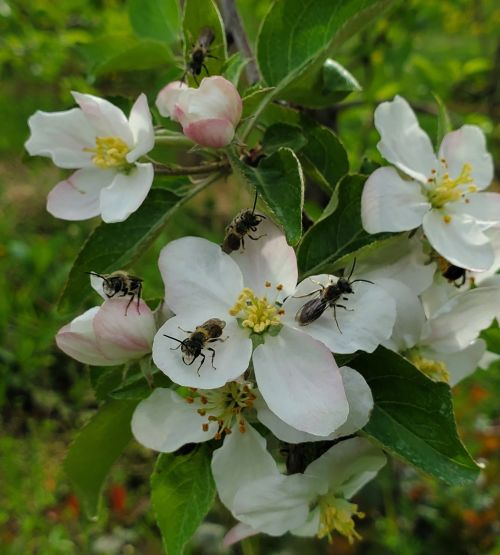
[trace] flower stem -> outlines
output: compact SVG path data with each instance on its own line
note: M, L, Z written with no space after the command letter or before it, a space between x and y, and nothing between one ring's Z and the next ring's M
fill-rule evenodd
M155 144L169 145L174 146L193 146L194 143L189 138L182 134L176 134L155 135Z
M205 174L224 169L229 167L229 161L226 159L215 162L194 166L168 166L157 163L153 165L156 174L163 175L177 176L188 175Z

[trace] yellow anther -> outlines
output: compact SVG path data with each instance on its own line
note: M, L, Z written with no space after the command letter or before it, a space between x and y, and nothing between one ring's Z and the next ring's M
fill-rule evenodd
M408 358L412 364L433 381L440 382L449 383L450 375L447 367L444 362L430 359L424 357L417 352L414 352L409 354Z
M126 155L130 152L130 148L121 138L114 136L108 137L96 137L96 148L85 148L84 151L95 153L91 161L100 169L119 168L127 165Z
M270 281L266 281L265 283L265 287L268 288L270 288L272 284L271 283Z
M336 531L346 537L351 545L355 539L361 539L361 537L355 529L354 517L362 519L365 515L357 510L358 506L343 499L328 494L319 499L320 519L320 526L317 534L318 538L322 538L327 537L330 542L332 541L332 532Z
M443 218L444 222L447 224L451 223L452 219L453 218L449 215L444 215Z
M267 297L257 297L252 290L248 288L244 288L233 307L229 310L229 314L233 316L238 316L242 318L242 325L251 329L256 333L262 333L267 330L270 326L275 326L280 324L280 320L279 307L268 302Z
M455 179L451 179L449 173L445 173L440 177L437 178L433 177L428 180L429 183L435 183L435 185L428 190L427 196L434 208L441 209L446 203L459 200L464 194L464 189L459 186L467 185L466 192L473 192L477 191L476 187L473 183L473 179L471 174L472 170L472 166L468 163L463 165L461 173ZM445 164L444 160L441 161Z

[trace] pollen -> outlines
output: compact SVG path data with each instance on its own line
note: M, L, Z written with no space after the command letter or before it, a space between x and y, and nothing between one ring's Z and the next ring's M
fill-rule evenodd
M461 173L453 180L447 171L437 178L434 172L432 177L428 179L429 187L426 194L433 207L439 209L443 208L445 204L460 200L466 192L476 192L477 188L474 184L472 176L472 168L471 164L467 163L463 165ZM443 166L447 167L444 160ZM448 224L451 220L445 222Z
M126 166L128 164L126 157L130 150L129 146L121 138L114 136L108 137L96 137L96 144L95 148L85 148L83 151L95 153L91 160L98 168L103 169L118 168Z
M449 383L450 376L446 364L442 361L438 361L426 358L421 355L417 352L409 353L408 358L412 364L433 381L440 382Z
M443 221L447 224L451 223L452 219L453 218L449 215L447 214L443 216Z
M351 545L355 539L359 540L361 537L355 528L354 516L361 519L365 517L364 513L358 511L358 506L342 498L338 498L331 495L327 494L319 499L320 519L320 525L317 535L319 539L327 537L330 543L332 542L332 532L336 531L346 537Z
M249 328L255 333L259 334L267 331L269 327L280 325L280 309L275 303L271 304L266 297L257 297L252 290L248 288L244 288L233 307L229 311L230 315L241 317L243 326Z

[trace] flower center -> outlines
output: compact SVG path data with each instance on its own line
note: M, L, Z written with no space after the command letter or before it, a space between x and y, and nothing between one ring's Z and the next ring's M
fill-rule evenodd
M460 200L468 191L470 193L478 191L475 185L471 174L472 170L471 164L465 163L462 168L461 173L454 179L451 178L447 170L448 167L445 159L441 159L444 173L438 175L437 171L432 169L432 175L428 180L429 187L427 191L427 196L429 201L435 209L441 209L448 203ZM447 224L451 221L451 217L445 214L444 220Z
M407 357L410 362L423 373L432 380L436 382L440 382L449 383L450 375L446 364L442 361L426 358L416 351L413 351L407 354Z
M358 506L342 498L338 498L330 494L320 497L319 503L320 515L320 526L317 535L319 539L327 537L330 542L332 541L332 532L336 531L346 537L351 545L355 539L361 539L361 536L356 532L353 517L364 518L364 513L358 511Z
M240 432L244 433L246 429L245 422L241 414L245 408L251 408L256 398L252 392L250 384L235 382L233 381L220 388L211 390L203 390L191 389L193 395L185 398L186 402L199 404L201 406L197 410L198 414L206 420L202 423L202 429L208 432L210 423L214 422L218 422L218 429L214 437L216 439L221 439L223 433L228 434L232 433L232 429L237 423Z
M248 288L244 288L240 294L234 306L229 310L229 314L233 316L237 316L242 318L242 325L249 328L255 333L260 334L268 330L269 327L280 325L280 320L284 312L275 302L271 303L268 301L267 296L261 297L257 297L253 291ZM284 288L281 284L276 287L278 293ZM266 281L266 287L271 287L270 283Z
M96 153L92 158L92 162L100 169L106 169L126 166L128 164L126 157L130 150L129 146L121 138L114 136L109 137L96 137L96 148L85 148L84 151Z

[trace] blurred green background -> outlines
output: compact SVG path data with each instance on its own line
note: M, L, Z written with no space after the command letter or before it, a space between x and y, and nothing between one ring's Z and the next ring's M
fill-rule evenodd
M87 369L56 350L54 333L76 314L59 314L55 307L74 257L96 221L72 223L56 220L45 211L45 196L63 174L46 159L29 159L22 149L28 135L27 118L36 110L63 110L72 106L70 89L107 96L124 107L143 89L152 105L160 86L182 74L182 62L160 47L141 50L128 18L127 2L121 0L0 0L0 191L1 199L0 238L0 333L0 551L1 555L162 554L161 542L149 508L147 481L155 456L134 443L117 464L108 483L100 519L91 523L85 518L60 465L75 429L85 422L98 403L91 388ZM375 104L399 94L405 96L417 110L423 126L435 137L437 107L432 94L437 94L447 105L455 128L466 122L480 125L485 132L498 169L500 161L500 5L494 0L411 0L400 2L367 29L344 45L335 57L358 79L363 88L332 109L312 115L334 127L347 148L355 171L365 156L378 160L372 117ZM499 530L500 421L497 401L500 391L498 367L466 379L455 391L457 420L465 442L475 457L487 463L479 484L463 488L445 486L393 461L359 497L360 508L368 514L358 527L365 540L352 546L339 537L333 544L286 537L277 539L259 538L251 545L234 547L231 553L260 554L391 554L406 555L451 553L459 555L500 554ZM160 248L170 239L191 233L220 241L226 224L249 197L229 184L223 184L189 203L183 212L174 217L154 246L134 268L146 281L146 298L160 297L163 290L155 262ZM220 539L233 520L217 506L192 540L191 554L230 553L220 548ZM252 44L269 2L264 0L237 0Z

